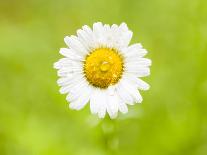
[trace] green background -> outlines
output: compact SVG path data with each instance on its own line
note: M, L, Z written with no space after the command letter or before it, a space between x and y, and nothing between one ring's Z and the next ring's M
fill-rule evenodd
M110 154L129 155L207 155L207 0L201 0L73 0L0 0L0 155L106 155ZM152 59L151 75L143 79L151 85L151 90L141 93L144 98L144 103L129 107L129 113L125 115L120 114L116 120L112 121L108 118L101 120L90 114L88 106L80 111L69 110L65 97L58 92L59 88L56 83L57 76L52 64L60 58L59 48L66 47L63 40L66 35L75 34L77 29L86 24L91 26L96 21L111 24L119 24L124 21L134 33L132 43L139 42L149 51L148 58Z

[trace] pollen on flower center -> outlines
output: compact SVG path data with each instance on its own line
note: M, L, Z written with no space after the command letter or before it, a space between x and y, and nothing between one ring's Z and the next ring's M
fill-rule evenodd
M123 59L121 55L114 49L104 48L98 48L93 51L88 55L86 57L84 66L84 70L85 76L89 83L96 87L102 88L106 88L109 86L117 83L121 77L123 72Z

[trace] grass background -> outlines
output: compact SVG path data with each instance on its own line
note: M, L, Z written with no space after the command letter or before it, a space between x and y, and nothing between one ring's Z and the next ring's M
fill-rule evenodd
M205 155L207 151L207 26L207 0L79 0L0 0L0 155L106 155L110 154L129 155L184 155ZM91 25L97 21L111 24L115 23L119 24L124 21L134 33L132 43L140 41L149 52L148 57L152 59L151 76L144 79L152 86L148 92L141 92L144 98L143 104L129 107L129 113L125 115L119 115L118 119L111 121L109 119L101 120L90 114L88 105L83 111L70 111L64 95L59 94L56 82L57 78L56 72L53 68L53 63L61 57L58 52L60 47L65 47L63 40L64 36L74 34L78 28L85 24Z

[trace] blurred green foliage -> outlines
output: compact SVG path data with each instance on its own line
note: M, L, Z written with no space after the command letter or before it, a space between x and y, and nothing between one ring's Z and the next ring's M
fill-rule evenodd
M201 0L84 0L0 0L0 155L106 155L110 154L129 155L207 155L207 25L207 0ZM144 98L143 104L129 107L129 113L125 115L119 115L118 119L111 121L109 119L101 120L90 114L88 105L83 111L70 111L64 95L59 94L56 82L57 78L56 72L53 68L53 63L61 57L58 52L60 47L65 47L63 40L64 36L74 34L78 28L85 24L91 25L97 21L111 24L115 23L119 24L124 21L134 33L132 42L141 42L150 53L146 56L152 59L151 76L144 79L152 86L148 92L141 92Z

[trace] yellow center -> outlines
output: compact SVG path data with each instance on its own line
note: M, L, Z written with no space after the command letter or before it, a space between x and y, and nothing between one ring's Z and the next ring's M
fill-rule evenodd
M90 53L90 54L86 56L84 67L84 70L85 76L89 82L91 84L96 87L102 88L106 88L111 85L116 84L121 77L123 72L123 58L118 53L116 50L107 48L98 48Z

